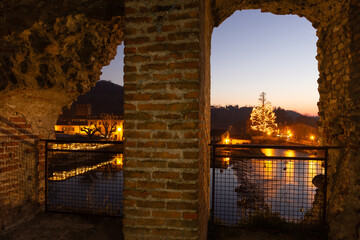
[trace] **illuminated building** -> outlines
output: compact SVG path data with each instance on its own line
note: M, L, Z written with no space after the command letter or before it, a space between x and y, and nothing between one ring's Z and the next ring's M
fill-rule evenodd
M230 135L228 130L226 129L212 129L211 132L211 141L212 143L225 144L229 144L230 142Z
M109 139L107 140L122 141L123 139L123 119L119 116L115 118L111 119L105 119L100 117L92 116L87 116L87 118L79 118L67 120L58 120L55 126L55 133L58 134L74 135L81 136L85 137L89 135L86 131L86 128L93 128L93 129L97 128L98 129L93 135L96 137L105 137L101 133L105 132L105 128L107 124L114 127L114 131L110 135Z

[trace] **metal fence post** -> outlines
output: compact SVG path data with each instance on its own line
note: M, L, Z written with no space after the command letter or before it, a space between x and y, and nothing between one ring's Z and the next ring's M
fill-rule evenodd
M48 203L48 150L47 152L48 148L48 141L45 141L45 172L44 170L45 174L45 180L44 178L45 182L45 213L49 212L48 211L48 205L47 207Z
M325 227L326 225L326 218L327 202L327 176L328 178L327 174L328 160L328 150L330 149L326 148L325 153L325 171L324 175L325 173L324 190L324 196L323 213L323 223Z
M213 145L212 168L212 224L214 224L215 208L214 210L215 202L215 165L216 151L216 147L217 146Z

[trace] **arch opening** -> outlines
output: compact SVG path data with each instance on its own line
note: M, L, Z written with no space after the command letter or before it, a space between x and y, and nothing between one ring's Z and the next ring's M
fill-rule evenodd
M212 37L211 71L212 92L211 123L212 143L229 144L229 149L237 144L256 144L285 145L303 145L318 146L319 135L317 130L318 116L317 102L319 98L317 91L317 82L318 76L316 56L316 38L315 30L308 21L297 16L280 16L267 13L262 13L258 10L245 10L236 12L213 30ZM247 160L240 166L236 158L229 157L221 159L220 170L212 167L211 174L215 171L215 183L211 186L220 189L214 192L215 201L213 213L219 223L232 226L246 221L253 215L250 204L238 204L248 199L254 199L253 205L259 207L256 217L277 216L284 221L299 222L306 221L316 226L323 221L324 196L311 182L313 177L322 178L326 170L321 168L321 162L304 161L300 162L290 159L284 161L280 160ZM306 157L301 152L294 150L261 149L264 155L271 156ZM256 168L257 164L264 165L263 172ZM228 151L229 155L236 155L236 149ZM317 164L316 171L309 167ZM300 185L307 181L308 188ZM269 184L269 180L276 181L276 184ZM296 201L300 197L304 202ZM256 189L256 194L249 188ZM282 200L282 195L288 196ZM299 215L299 209L304 210ZM313 199L317 199L315 206Z

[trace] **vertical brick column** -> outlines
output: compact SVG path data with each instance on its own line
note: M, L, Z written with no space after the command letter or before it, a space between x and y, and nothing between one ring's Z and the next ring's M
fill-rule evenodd
M209 200L209 156L208 149L210 125L210 108L209 104L210 88L208 68L209 64L209 52L205 54L206 38L209 45L209 39L203 35L209 28L205 27L204 3L195 0L169 1L130 1L125 1L125 65L124 69L125 109L125 119L124 205L124 234L126 239L205 239L206 235Z

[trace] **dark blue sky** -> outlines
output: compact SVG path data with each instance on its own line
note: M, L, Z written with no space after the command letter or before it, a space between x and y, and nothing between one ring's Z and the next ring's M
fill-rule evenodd
M317 81L318 75L316 55L316 32L309 21L294 15L275 15L268 13L262 13L258 10L248 10L244 11L237 11L217 28L214 29L212 37L211 62L211 105L224 105L229 104L242 106L247 105L257 105L259 94L264 90L267 94L268 100L275 106L279 106L283 108L313 115L317 115L317 102L319 98L317 90ZM104 67L101 79L110 80L123 86L123 45L119 45L117 57L109 65Z

